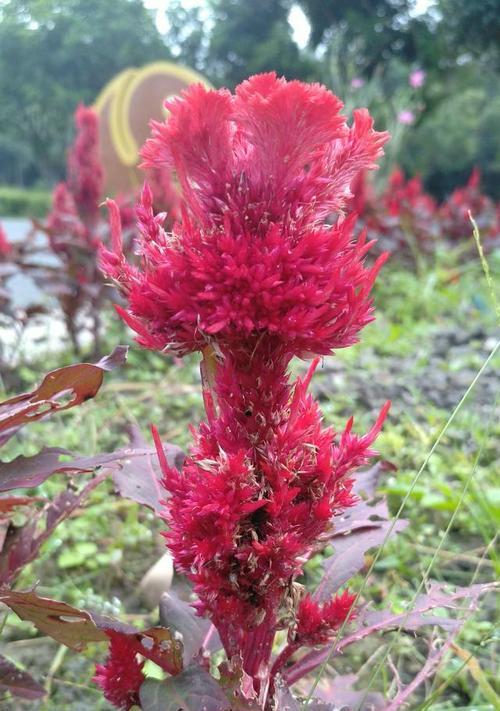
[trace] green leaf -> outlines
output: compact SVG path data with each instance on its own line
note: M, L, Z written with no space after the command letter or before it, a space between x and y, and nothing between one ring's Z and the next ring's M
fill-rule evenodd
M92 542L80 542L70 548L66 548L58 557L58 566L63 569L67 568L76 567L84 564L88 558L93 556L97 553L98 549L97 545Z

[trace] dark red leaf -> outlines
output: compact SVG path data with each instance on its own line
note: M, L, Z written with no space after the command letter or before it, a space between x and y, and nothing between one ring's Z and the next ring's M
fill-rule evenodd
M98 628L88 612L80 610L65 603L38 596L35 592L24 592L11 590L4 588L0 590L0 600L16 613L22 619L32 622L39 631L51 637L60 643L76 651L83 651L89 642L106 642L108 638L104 631Z
M382 521L376 527L356 529L344 535L337 536L331 540L334 550L333 555L325 559L323 564L324 574L314 594L314 598L322 602L329 600L337 592L339 588L363 568L365 552L383 543L387 535L392 536L404 529L407 525L407 521L399 520L394 525L389 521Z
M230 703L219 685L210 674L197 665L193 665L179 675L171 677L163 681L148 678L142 685L139 693L142 711L199 711L231 711Z
M19 488L32 488L37 486L44 482L49 476L58 470L60 455L69 454L66 450L59 448L45 448L36 455L29 457L21 455L9 462L0 462L0 491L8 491Z
M113 470L113 480L118 491L122 496L150 507L157 513L161 513L163 509L162 502L168 496L161 483L163 477L160 467L156 450L149 445L137 428L131 428L130 432L131 448L122 450L122 454L119 467ZM162 443L168 463L172 467L181 468L184 458L184 452L178 447L168 443Z
M331 679L325 679L316 689L316 695L323 700L334 703L337 708L356 709L360 711L378 711L384 708L386 702L381 694L376 692L368 692L364 690L359 691L354 688L357 678L357 674L348 674L344 675L338 675Z
M187 667L194 656L200 651L212 625L210 621L196 615L192 606L188 603L182 600L172 593L164 593L161 598L159 607L160 613L160 624L172 630L176 631L183 644L183 659L184 667Z
M29 700L41 699L46 693L45 689L29 674L21 669L1 655L0 656L0 690L4 690L8 691L14 696Z
M75 651L83 651L90 642L109 642L109 633L125 635L138 653L154 662L170 674L178 674L182 669L182 645L173 632L164 627L154 627L141 631L118 620L81 610L65 603L42 597L31 591L13 591L3 587L0 591L0 600L16 613L22 619L32 622L38 630Z
M389 517L389 513L386 500L383 499L375 503L362 501L350 508L344 510L342 514L333 518L332 519L333 526L332 545L335 545L335 541L344 534L363 528L380 528Z
M355 476L355 480L353 488L354 492L364 499L370 499L375 496L381 476L390 472L396 471L397 469L393 464L387 461L380 461L368 469L356 472Z
M161 484L162 476L158 462L156 450L145 443L143 448L123 448L115 452L86 457L76 457L70 460L60 460L61 455L69 454L66 450L55 448L46 448L36 455L29 457L20 456L10 462L0 463L0 492L20 488L31 488L39 485L53 474L62 473L90 472L104 466L113 477L116 488L121 495L139 503L148 506L158 513L162 510L161 502L167 495ZM182 450L174 445L164 443L165 452L170 465L180 467L184 458Z
M0 497L0 515L6 514L11 512L15 507L19 506L23 506L37 502L44 501L43 497L21 496L7 496L3 497Z
M67 518L79 507L90 492L106 478L106 474L104 473L90 481L78 492L67 490L58 495L55 500L33 514L24 526L13 530L6 538L3 547L0 552L0 584L10 583L21 569L36 558L42 545L61 522Z
M96 364L81 363L69 366L53 371L46 375L41 384L31 392L22 394L0 403L0 430L2 437L0 444L6 441L20 427L28 423L42 418L54 412L69 409L82 403L96 395L103 381L103 372L123 364L126 358L127 347L119 346L109 355Z

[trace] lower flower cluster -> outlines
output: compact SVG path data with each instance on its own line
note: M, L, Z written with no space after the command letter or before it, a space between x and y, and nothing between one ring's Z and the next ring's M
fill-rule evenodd
M323 426L319 407L307 390L318 361L314 360L306 376L292 384L286 378L290 357L281 350L257 343L251 351L220 354L216 360L215 379L206 385L214 399L209 418L194 434L195 442L181 472L171 468L164 462L164 484L169 493L166 516L169 527L166 537L178 569L193 581L199 614L209 616L216 626L229 656L241 654L245 671L253 677L269 659L276 630L297 625L296 639L306 645L315 644L345 619L353 602L349 595L319 610L314 607L315 628L310 612L314 606L302 600L296 580L309 556L324 543L324 535L333 528L335 517L355 502L350 474L372 456L371 446L380 429L389 405L385 406L372 430L362 437L352 433L352 419L341 434Z

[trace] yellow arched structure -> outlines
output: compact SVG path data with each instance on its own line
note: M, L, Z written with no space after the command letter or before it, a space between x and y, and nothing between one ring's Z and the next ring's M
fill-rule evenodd
M202 75L191 69L165 61L157 61L140 68L129 68L116 75L102 90L94 102L94 107L100 117L100 146L106 173L106 194L125 192L138 186L142 180L140 173L137 168L139 150L149 133L148 123L151 119L162 120L165 116L163 107L164 101L194 83L201 83L208 87L212 86Z

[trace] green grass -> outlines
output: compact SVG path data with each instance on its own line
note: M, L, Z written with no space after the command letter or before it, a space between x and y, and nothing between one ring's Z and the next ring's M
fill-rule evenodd
M0 215L7 217L42 217L46 215L50 207L51 197L50 191L41 189L31 189L9 186L0 186Z
M449 255L443 255L419 277L392 263L383 271L375 292L377 320L365 330L360 344L337 354L313 381L327 422L340 430L348 416L354 413L359 432L370 426L387 396L393 400L392 412L377 443L380 454L399 468L382 483L393 513L401 512L410 522L408 530L386 545L380 557L372 556L373 571L368 577L361 575L354 582L374 604L399 606L411 601L427 577L459 585L491 580L498 576L500 562L492 542L500 520L500 493L496 466L500 458L500 421L496 415L495 384L498 390L499 355L492 358L465 399L464 395L498 340L495 311L479 259L458 267ZM62 525L43 549L42 557L24 571L17 585L24 588L40 580L39 592L74 603L143 620L147 611L137 597L137 585L143 573L162 552L161 525L148 510L115 497L109 484L97 488L83 513ZM180 366L133 346L127 366L109 376L96 400L23 431L22 437L9 444L8 455L34 452L43 445L60 446L88 454L125 444L124 426L133 421L147 434L149 423L154 421L163 436L184 447L189 443L188 423L197 423L202 416L202 402L196 358L189 358ZM455 654L450 654L433 681L411 700L410 707L443 711L450 709L493 709L489 688L495 688L495 622L491 602L487 601L468 623L457 643L478 661L480 675ZM96 651L92 649L82 655L62 654L55 643L36 637L31 627L9 615L4 627L5 651L29 666L41 679L53 662L51 697L40 709L108 709L90 682ZM389 654L405 672L414 673L423 661L422 640L394 633L344 655L334 667L345 674L375 655L372 670L380 668L372 687L387 690L386 658ZM40 379L41 365L32 364L20 370L26 386ZM62 477L47 481L39 490L51 497L65 484ZM116 322L109 322L108 339L111 345L126 338ZM488 258L492 284L500 271L500 255ZM313 581L319 572L317 558L308 564L306 581ZM45 371L62 363L43 363ZM373 671L362 676L368 682Z

